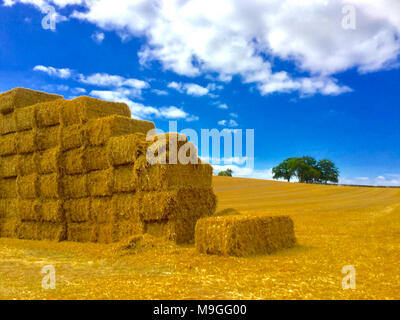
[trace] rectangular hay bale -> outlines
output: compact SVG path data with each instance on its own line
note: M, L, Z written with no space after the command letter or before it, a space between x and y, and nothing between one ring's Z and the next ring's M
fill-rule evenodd
M0 136L0 156L4 156L17 154L17 134L15 133L11 133L3 136Z
M113 191L113 172L110 168L109 170L105 170L95 171L89 172L87 176L88 186L88 191L90 196L108 196L112 195Z
M31 107L19 108L21 109L16 109L13 114L14 114L15 122L17 131L20 131L31 130L36 127L36 117L35 106L29 106Z
M131 192L135 191L135 177L133 169L133 165L124 165L126 166L121 166L114 168L113 173L113 192L116 193L120 193Z
M56 100L57 99L62 99L60 95L49 94L42 92L29 89L21 88L16 88L9 91L0 94L0 113L7 114L14 111L17 108L22 108L26 107L31 106L40 102Z
M97 99L83 96L69 101L65 101L61 109L60 116L60 121L62 125L67 126L75 124L82 124L86 122L91 119L106 117L112 115L119 115L131 118L130 117L131 115L129 107L124 103L120 103L104 101Z
M96 242L97 240L97 226L94 224L86 222L82 223L68 223L67 232L67 241L84 242Z
M109 161L111 165L116 166L128 164L132 164L141 156L146 154L147 146L148 144L143 134L130 134L116 137L112 137L109 141L107 146L108 154Z
M37 149L36 134L35 130L30 130L26 131L18 132L16 137L17 151L19 154L30 153L35 152Z
M16 155L11 155L13 156L1 157L0 158L0 178L5 178L16 177L17 175L17 168L18 156Z
M27 221L21 223L18 227L16 233L19 239L34 240L42 240L61 241L66 240L67 236L66 224L62 224L50 222L45 222Z
M30 174L32 175L22 176L18 176L17 179L17 186L18 196L22 199L36 199L39 195L39 176L36 174Z
M37 171L39 174L60 173L62 153L58 147L36 153L36 159Z
M0 114L0 135L5 135L10 133L14 133L18 130L17 129L15 121L15 118L13 113L2 115L4 114Z
M17 173L19 176L23 176L30 175L34 173L38 172L37 167L37 153L31 153L27 154L22 154L18 155L17 160Z
M40 175L39 178L39 197L43 199L61 199L63 195L62 186L62 180L60 175L56 173L52 173L50 174Z
M104 224L109 223L113 221L112 201L112 197L100 197L96 198L92 198L91 203L90 214L90 218L93 223L98 224Z
M91 147L85 148L83 156L84 166L87 172L97 170L104 170L109 168L109 165L107 153L107 148L103 146L99 146L97 147Z
M44 128L36 129L35 131L36 135L35 138L37 146L37 150L45 150L57 147L59 143L60 126L56 125L57 126L53 126Z
M62 223L66 221L64 212L63 207L63 201L59 200L54 200L52 201L42 201L39 208L40 212L39 214L41 221L57 223Z
M229 216L224 216L199 219L196 225L195 238L196 249L202 253L222 255L245 256L259 254L269 254L277 250L292 247L296 244L296 240L294 232L293 222L289 216L275 216L271 217L265 216L250 216L233 215Z
M85 163L84 158L84 148L77 148L79 149L74 149L66 151L62 154L61 159L61 171L65 174L72 175L77 174L81 174L86 173Z
M2 199L6 199L11 198L9 199L17 198L18 195L17 190L17 179L13 177L11 178L4 178L0 179L0 198Z
M93 198L84 198L80 199L64 200L64 210L66 219L68 223L74 223L89 222L90 218L91 203L92 199Z
M16 235L16 231L20 222L18 219L14 218L7 219L1 218L0 219L0 239L1 237L10 238L14 238Z
M87 175L72 175L70 176L66 176L62 177L62 189L64 194L64 198L70 199L71 198L75 199L76 198L84 198L89 196L88 189L87 179Z
M35 105L36 109L36 124L38 128L42 128L47 127L58 125L60 124L60 117L61 107L63 104L63 100L57 100L55 101L54 101L42 103Z
M59 145L62 151L65 151L73 149L82 147L84 145L83 132L82 125L78 124L76 125L66 126L62 126L60 127L59 138Z

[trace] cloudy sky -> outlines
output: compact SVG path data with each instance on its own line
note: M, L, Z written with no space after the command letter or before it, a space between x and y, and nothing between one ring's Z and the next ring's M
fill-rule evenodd
M135 118L153 120L158 128L168 131L168 120L178 120L178 130L192 128L198 131L203 128L255 129L255 169L244 169L240 160L232 165L235 175L263 178L271 178L270 168L287 157L307 155L332 159L341 170L341 183L400 185L400 96L399 91L400 69L400 1L396 0L217 0L0 0L0 92L19 86L61 94L66 98L84 95L128 103Z

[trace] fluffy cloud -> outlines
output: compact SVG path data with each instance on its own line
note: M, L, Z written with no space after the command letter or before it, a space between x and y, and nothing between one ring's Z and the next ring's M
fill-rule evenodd
M384 186L400 186L400 174L384 174L386 175L381 175L374 178L375 177L363 177L345 178L347 177L340 178L339 183L343 184L360 185Z
M70 78L72 75L72 70L67 68L61 68L47 67L42 65L38 65L33 68L34 71L38 71L43 72L53 77L65 79Z
M231 169L233 172L233 176L238 177L242 177L258 179L271 180L272 180L273 173L272 175L272 169L258 170L233 164L231 165L213 165L214 170L214 174L218 174L218 172L228 170L226 169Z
M227 126L233 128L233 127L237 127L238 125L238 124L235 120L231 119L229 121L227 120L222 120L217 123L222 126Z
M19 2L43 6L46 2L53 3L60 7L78 3L85 6L84 10L74 11L72 17L92 23L105 30L113 30L125 39L134 36L139 36L147 39L139 55L141 63L147 64L154 60L161 62L163 68L184 76L215 75L221 80L228 81L234 76L239 75L244 82L255 84L262 94L297 92L304 96L317 94L336 95L352 90L346 86L338 83L334 75L340 72L354 68L361 73L370 72L399 66L398 59L400 51L400 2L396 0L306 0L302 1L284 0L271 0L267 1L255 0L193 0L189 1L175 0L138 0L134 1L120 0L111 1L107 0L88 1L70 0L6 0L7 6ZM345 30L341 23L344 16L342 10L345 4L354 6L356 17L356 30ZM277 59L294 64L300 72L300 76L291 75L274 63Z
M186 83L186 84L175 82L171 82L166 86L169 88L174 89L182 93L185 93L192 96L198 96L196 97L203 96L209 94L209 89L193 83Z
M93 41L94 41L98 44L101 44L105 38L105 34L101 32L95 32L91 37Z

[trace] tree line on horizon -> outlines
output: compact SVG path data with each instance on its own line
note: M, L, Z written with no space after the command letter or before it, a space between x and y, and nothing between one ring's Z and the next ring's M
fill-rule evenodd
M301 157L294 157L286 159L277 166L272 169L273 179L286 179L289 183L291 179L297 177L300 183L317 183L326 184L329 182L334 183L338 183L339 175L339 170L331 160L327 159L323 159L318 161L312 157L308 156Z

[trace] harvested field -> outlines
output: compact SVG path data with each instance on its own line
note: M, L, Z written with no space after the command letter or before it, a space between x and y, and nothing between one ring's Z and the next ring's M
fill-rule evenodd
M213 184L219 201L217 211L224 214L235 211L228 208L236 208L242 215L259 216L272 216L289 215L293 220L298 243L296 247L276 252L270 255L259 255L242 258L198 254L193 245L178 246L171 242L146 235L117 248L113 245L69 242L30 241L4 238L0 239L0 277L2 281L0 297L7 299L108 299L112 298L121 299L400 299L400 240L398 236L400 229L399 189L343 187L294 184L257 180L220 177L213 177ZM40 286L42 277L40 268L49 264L54 265L57 272L57 290L42 290ZM357 272L357 290L342 290L341 283L344 275L340 272L344 265L354 265ZM73 228L90 229L95 238L97 230L84 222L74 224ZM73 235L85 234L88 239L91 233L77 233ZM153 228L163 228L161 224Z

